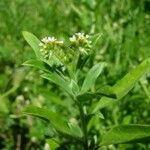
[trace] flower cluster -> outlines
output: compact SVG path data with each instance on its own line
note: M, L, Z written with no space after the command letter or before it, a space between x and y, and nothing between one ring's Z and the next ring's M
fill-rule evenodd
M61 48L62 45L63 47L64 42L56 39L55 37L45 37L40 41L42 42L38 45L41 47L40 51L44 57L45 59L49 59L50 56L51 58L54 49Z
M62 41L57 40L55 37L45 37L41 40L42 42L40 44L41 47L42 45L44 49L50 48L54 48L56 46L62 46L64 42Z
M92 42L90 41L89 40L89 35L86 35L83 33L78 32L80 33L76 33L71 37L69 38L71 42L75 44L81 46L79 45L84 45L89 44Z
M66 62L69 61L70 61L76 52L78 52L82 55L87 55L89 53L91 46L91 41L89 39L89 35L85 35L84 33L76 33L71 37L69 38L71 45L71 49L70 49L67 51L62 48L66 47L64 46L64 42L60 40L58 40L54 37L44 37L41 41L39 45L41 47L40 51L44 58L44 59L48 60L49 59L54 55L59 59Z
M69 39L72 45L79 48L79 52L84 55L85 53L87 55L91 47L91 41L89 39L89 35L85 35L84 33L76 33L71 37Z

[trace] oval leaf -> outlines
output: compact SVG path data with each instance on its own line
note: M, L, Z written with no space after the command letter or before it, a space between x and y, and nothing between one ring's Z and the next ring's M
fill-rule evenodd
M33 34L26 31L21 32L23 33L23 36L28 43L32 48L34 51L38 59L44 60L43 59L43 58L40 52L40 48L39 43L40 45L40 40L34 35Z

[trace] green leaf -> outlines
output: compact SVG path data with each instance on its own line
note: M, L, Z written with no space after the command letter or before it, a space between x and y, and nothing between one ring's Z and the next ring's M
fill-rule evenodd
M105 85L101 87L96 91L98 92L102 94L104 94L102 95L108 97L113 98L117 98L116 94L114 92L113 94L112 87L113 86Z
M102 94L97 92L96 93L90 92L86 92L86 93L79 95L77 95L78 102L79 101L83 103L88 103L92 101L94 99L99 99L104 95L100 95Z
M92 40L93 41L92 44L94 48L97 44L98 43L100 42L102 35L102 33L98 33L98 34L93 35Z
M50 149L53 150L57 149L60 145L56 139L52 138L45 141L49 144Z
M66 100L62 100L58 95L54 94L54 92L47 90L49 89L42 88L44 89L39 89L38 92L42 94L41 95L47 100L45 101L50 101L55 104L63 107L66 109L66 108L71 107L72 103L70 105L70 101Z
M111 104L116 103L116 101L118 101L128 93L133 87L138 80L146 73L150 70L150 58L148 58L139 65L134 69L128 73L120 80L113 86L111 88L110 86L106 88L104 87L105 88L99 91L107 96L102 97L98 103L97 102L96 106L93 111L94 113L98 110L103 108Z
M93 66L89 71L84 81L81 89L81 93L85 93L86 92L91 88L94 86L95 82L98 77L102 72L105 66L105 65L104 61L103 63L99 63Z
M25 39L30 46L31 46L35 53L37 58L48 64L50 66L54 65L55 64L60 65L62 64L58 58L54 55L50 58L52 59L47 60L45 59L43 55L42 55L40 51L41 47L39 45L41 42L36 36L29 32L25 31L22 32Z
M43 60L44 60L40 52L40 48L41 49L39 45L40 44L40 40L34 35L33 34L26 31L24 31L22 32L25 39L32 48L33 49L35 53L37 58Z
M112 87L112 92L117 95L115 96L119 99L126 95L133 87L138 80L147 72L150 70L150 58L149 58L144 61L134 69L127 74Z
M64 79L59 75L55 72L48 72L50 73L46 73L41 76L46 79L47 79L52 82L58 85L71 95L73 95L73 93L69 85L70 84L69 81Z
M78 95L79 91L79 87L77 83L73 80L71 78L70 84L69 85L75 95Z
M113 127L110 131L106 132L103 136L102 134L101 146L104 145L116 144L127 143L132 143L139 142L137 143L148 142L150 139L150 126L148 125L134 125L130 124L132 125L121 125Z
M34 67L41 70L48 72L48 71L45 66L47 65L43 62L35 59L30 59L32 60L29 60L23 63L24 66L29 66Z
M63 117L63 116L59 114L46 109L41 108L34 106L30 105L28 106L24 109L23 113L26 114L38 117L44 120L48 121L54 126L56 130L64 134L65 134L69 135L73 137L80 138L82 137L82 133L80 128L76 125L75 124L73 129L69 127L67 119Z
M92 113L95 113L99 110L103 108L108 106L109 105L116 103L118 100L114 99L115 98L111 98L104 96L99 100L99 101L92 105L94 106L91 106L92 108Z

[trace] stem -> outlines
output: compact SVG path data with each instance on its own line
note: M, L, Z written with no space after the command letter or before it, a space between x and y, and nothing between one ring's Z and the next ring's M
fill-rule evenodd
M79 102L77 102L77 104L79 108L81 120L82 129L84 136L84 143L83 144L84 150L88 150L89 149L88 146L88 139L87 130L86 121L86 117L83 110L82 104Z
M0 98L2 98L6 97L10 94L14 92L18 87L19 86L15 86L13 87L6 92L2 95L0 95Z

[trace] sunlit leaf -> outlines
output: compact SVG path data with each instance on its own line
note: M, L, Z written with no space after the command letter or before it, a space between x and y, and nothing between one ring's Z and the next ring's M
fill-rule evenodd
M40 52L40 48L41 49L39 45L40 43L40 41L36 36L29 32L25 31L23 31L23 35L25 39L32 48L34 51L38 59L44 60Z
M85 93L86 92L91 88L94 86L95 82L98 77L102 72L105 66L105 65L104 61L103 63L99 63L95 65L91 68L87 74L82 86L81 91L81 93Z

